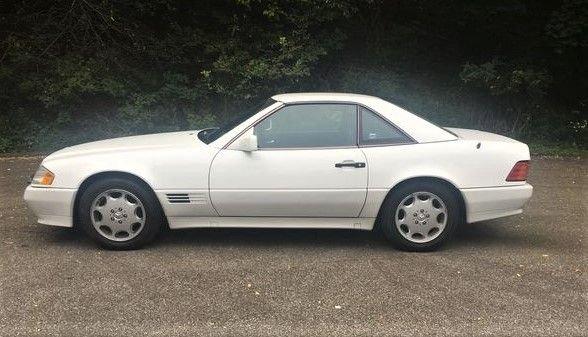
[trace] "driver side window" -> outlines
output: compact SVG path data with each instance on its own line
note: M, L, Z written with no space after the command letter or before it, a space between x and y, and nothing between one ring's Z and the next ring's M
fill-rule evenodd
M356 127L357 109L355 105L345 104L332 104L299 104L286 106L265 119L254 127L254 132L257 136L259 148L303 148L326 147L339 147L356 146L356 137L357 131Z

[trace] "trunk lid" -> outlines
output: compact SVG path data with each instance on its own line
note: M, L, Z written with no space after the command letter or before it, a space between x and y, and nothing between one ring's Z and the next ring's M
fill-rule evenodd
M509 137L508 137L488 132L476 130L469 129L455 128L444 128L447 130L455 134L461 139L475 141L489 141L511 143L522 143Z

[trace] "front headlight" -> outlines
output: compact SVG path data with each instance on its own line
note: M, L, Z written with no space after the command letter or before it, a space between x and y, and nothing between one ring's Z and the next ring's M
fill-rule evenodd
M32 180L31 184L33 185L42 186L50 186L52 183L54 179L55 175L50 171L41 165L33 177Z

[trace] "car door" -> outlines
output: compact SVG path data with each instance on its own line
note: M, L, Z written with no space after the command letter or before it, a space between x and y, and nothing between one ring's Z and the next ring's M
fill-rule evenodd
M365 202L368 176L365 156L357 145L357 106L352 104L330 104L304 104L286 105L244 133L253 132L258 139L258 150L248 152L227 148L220 151L212 162L210 173L210 194L213 205L221 216L319 217L358 217Z

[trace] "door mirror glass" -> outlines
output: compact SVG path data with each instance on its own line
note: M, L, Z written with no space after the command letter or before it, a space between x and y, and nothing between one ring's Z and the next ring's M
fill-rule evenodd
M253 134L252 130L248 130L248 131L231 144L228 148L232 150L236 150L248 152L255 151L258 149L257 136Z

